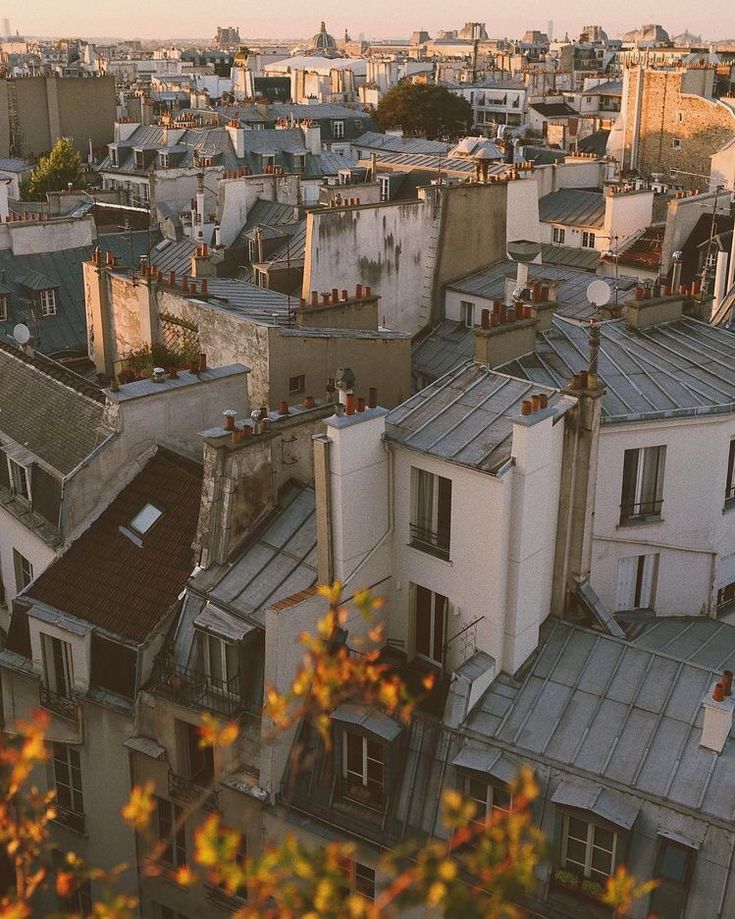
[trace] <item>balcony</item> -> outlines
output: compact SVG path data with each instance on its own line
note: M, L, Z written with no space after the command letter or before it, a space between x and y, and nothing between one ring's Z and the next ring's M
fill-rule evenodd
M213 811L217 809L218 803L218 795L215 790L201 786L194 781L178 775L169 769L168 778L169 797L185 804L196 804L206 811Z
M78 703L73 697L56 693L42 683L40 684L40 703L41 707L61 717L72 721L76 721L78 712Z
M85 815L64 807L56 801L52 805L56 815L54 821L81 835L86 835L86 820Z
M206 884L205 887L207 899L213 906L226 911L231 914L236 913L246 903L246 893L241 894L232 894L223 888L212 885Z
M232 718L245 711L260 716L260 707L242 698L239 677L216 685L205 673L178 665L163 657L155 662L152 675L153 691L182 705L214 712Z
M450 529L446 527L440 527L434 530L412 523L410 523L410 542L411 546L445 560L449 560L450 554Z

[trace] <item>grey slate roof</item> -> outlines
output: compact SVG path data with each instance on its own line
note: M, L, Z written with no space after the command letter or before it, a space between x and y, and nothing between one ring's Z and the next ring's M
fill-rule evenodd
M370 150L400 153L427 154L435 156L446 156L453 145L445 142L428 140L421 138L404 137L368 131L353 141L353 146Z
M558 223L583 227L591 227L598 228L603 226L605 210L604 196L602 192L571 188L564 188L543 196L539 200L539 219L544 222Z
M559 400L561 394L490 370L487 365L470 362L436 381L388 413L386 417L386 440L436 457L494 474L510 457L513 422L520 419L520 403L533 393L548 392L550 410Z
M208 294L206 301L210 307L233 311L252 321L268 324L278 323L288 321L289 298L284 294L261 287L244 280L223 278L213 278L208 281ZM213 301L213 297L225 303L219 304ZM296 304L291 297L291 307L295 308Z
M69 473L113 432L105 423L105 404L101 394L93 398L83 393L92 388L81 379L78 380L79 389L73 388L77 383L74 375L56 367L45 373L43 358L30 360L7 346L0 344L0 391L2 395L0 406L0 439L4 442L11 440L23 446L49 466L64 475Z
M545 265L566 266L594 273L600 263L600 252L590 249L548 244L542 244L542 260ZM631 278L623 278L620 282L633 285L635 280ZM626 290L630 289L626 285Z
M514 693L508 693L507 680L490 687L466 722L469 734L510 746L519 757L560 768L569 777L601 783L634 799L638 796L688 810L731 828L735 801L735 745L732 734L720 755L699 746L702 722L701 701L719 676L722 662L731 662L735 654L735 627L700 620L699 635L711 639L709 652L698 657L693 647L694 635L682 643L684 657L678 655L675 642L693 630L689 620L667 620L632 643L551 618L543 625L541 644Z
M690 318L682 319L639 330L630 329L624 320L612 320L600 323L599 375L606 388L602 409L603 423L728 411L735 411L735 340L730 332ZM566 386L574 373L587 365L587 330L579 324L557 316L550 330L537 336L535 351L499 368L503 372L546 386Z

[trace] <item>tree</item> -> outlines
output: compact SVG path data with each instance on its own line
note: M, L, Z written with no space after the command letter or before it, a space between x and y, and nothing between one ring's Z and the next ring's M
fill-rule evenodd
M382 869L393 881L372 902L346 889L344 864L356 854L353 844L332 842L309 848L291 834L258 857L240 859L241 834L222 825L217 811L208 815L196 829L193 863L169 869L160 860L167 843L150 825L155 808L153 783L135 786L120 818L145 838L149 853L142 868L143 876L163 876L184 888L203 881L234 893L247 886L247 900L233 919L389 919L412 907L427 906L450 919L517 919L524 913L512 903L519 894L532 892L543 841L539 830L534 826L530 806L538 792L531 770L522 770L512 786L512 810L493 812L484 820L475 820L476 805L452 789L444 794L442 802L446 838L409 842L381 858ZM69 900L84 881L96 880L103 893L90 914L99 919L134 919L137 902L115 891L123 865L107 873L89 866L71 851L52 869L48 864L48 821L54 817L53 793L43 794L33 785L32 774L46 757L46 716L39 713L31 723L18 725L20 734L0 740L0 844L15 872L14 889L0 893L0 919L30 919L35 894L50 886L61 900ZM339 584L319 589L329 606L314 635L306 633L300 638L305 650L303 663L287 694L268 690L265 711L278 731L305 720L329 742L329 713L349 696L371 701L402 722L410 718L416 701L378 659L383 627L371 619L379 604L368 592L357 593L355 603L370 623L369 640L376 648L354 655L333 639L347 621L347 611L341 603ZM599 899L622 917L633 901L651 891L651 881L639 886L621 866ZM239 727L204 713L200 730L200 746L228 746L236 741ZM174 832L200 808L209 795L207 790L181 813ZM78 914L62 911L53 916L78 918Z
M405 134L413 136L423 136L429 139L435 139L439 137L455 137L470 130L472 122L472 108L465 99L454 94L443 86L402 82L393 88L381 99L376 111L376 118L382 129L401 128Z
M21 195L24 200L43 198L48 192L66 189L69 183L76 185L79 181L82 165L81 156L69 138L63 137L57 140L48 156L41 157L31 174L21 185Z

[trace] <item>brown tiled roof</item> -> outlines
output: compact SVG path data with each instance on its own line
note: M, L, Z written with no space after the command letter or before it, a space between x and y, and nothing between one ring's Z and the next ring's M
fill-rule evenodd
M618 259L619 264L638 267L643 269L656 270L660 267L664 233L664 226L650 226L626 248L620 252ZM612 263L614 259L606 259Z
M200 466L161 449L82 536L76 540L67 552L41 575L28 591L28 597L133 641L144 641L184 588L193 567L191 546L195 535L200 501L202 472ZM164 513L141 539L142 548L119 530L126 527L147 502L156 505Z
M314 596L318 593L318 584L311 587L297 592L270 605L270 609L276 611L281 611L296 605Z

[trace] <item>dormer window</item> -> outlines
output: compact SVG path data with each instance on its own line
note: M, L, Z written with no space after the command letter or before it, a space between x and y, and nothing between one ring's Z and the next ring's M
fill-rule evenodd
M333 131L333 135L335 140L340 140L344 138L345 130L345 125L343 120L336 120L332 122Z
M118 151L117 148L111 147L109 148L110 158L110 162L113 167L118 167L119 165Z
M262 154L261 157L262 168L266 169L275 165L275 154Z
M129 526L137 535L141 536L145 535L162 515L163 511L150 503L146 503L130 522Z
M335 744L336 764L340 779L340 795L343 800L366 807L371 810L383 812L391 789L391 777L397 767L397 759L401 745L397 743L402 728L391 718L377 708L358 704L344 703L333 712L332 719L336 729Z
M160 153L159 156L160 167L164 169L169 168L169 153Z
M360 803L382 810L384 801L385 752L382 744L356 733L345 731L343 739L343 754L342 775L345 782L345 796Z
M234 643L224 640L209 633L202 633L201 637L203 648L203 658L205 674L209 685L216 691L225 691L239 696L239 661L238 648Z
M135 167L138 169L144 169L144 154L142 150L135 150L134 153L134 157Z
M299 153L293 155L293 167L295 172L301 174L305 171L305 154Z
M55 292L56 291L52 288L40 291L40 301L42 316L45 317L56 315L57 311Z

